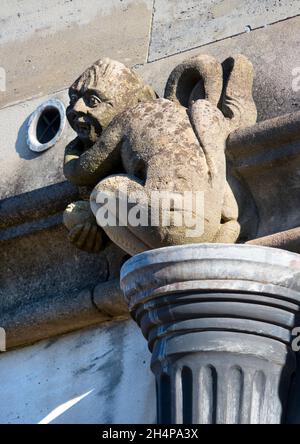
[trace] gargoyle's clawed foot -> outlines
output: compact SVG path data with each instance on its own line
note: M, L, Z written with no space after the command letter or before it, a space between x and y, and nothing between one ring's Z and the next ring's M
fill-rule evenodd
M239 54L235 56L228 58L222 63L224 76L224 85L221 106L221 108L225 116L229 119L231 131L253 125L255 124L257 117L257 110L252 95L254 73L253 64L244 56Z

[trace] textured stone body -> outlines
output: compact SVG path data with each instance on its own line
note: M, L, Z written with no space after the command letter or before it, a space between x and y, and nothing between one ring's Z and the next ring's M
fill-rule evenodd
M109 238L124 250L131 255L153 248L197 242L235 242L239 235L238 210L236 202L226 179L225 145L227 137L235 129L245 127L256 122L256 110L252 97L253 69L251 63L241 55L227 59L222 65L212 57L203 55L189 60L177 66L172 72L166 86L165 99L157 99L150 87L146 85L130 70L120 63L106 59L98 61L79 78L70 89L70 106L68 110L68 118L79 137L66 148L64 171L67 178L75 184L92 186L97 184L91 196L91 207L95 217L101 205L97 201L99 194L119 199L119 190L126 188L127 202L136 202L147 210L148 224L136 226L128 220L120 222L118 214L115 226L102 226ZM202 193L205 207L198 211L192 203L192 210L187 211L193 220L201 220L204 228L193 236L188 233L189 227L184 218L185 209L173 207L168 210L170 223L153 225L150 220L153 211L161 216L162 212L159 204L152 204L151 197L153 192L174 193L182 195L186 192L192 192L192 200L196 199L197 193ZM80 247L88 247L93 251L97 251L95 228L79 224L71 234L71 240ZM178 226L174 221L178 215L183 222ZM83 240L92 234L92 241Z

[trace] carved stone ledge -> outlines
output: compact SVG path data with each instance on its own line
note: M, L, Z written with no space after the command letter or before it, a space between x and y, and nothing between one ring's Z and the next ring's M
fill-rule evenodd
M7 350L28 345L41 340L67 333L80 329L100 324L114 320L127 319L129 314L120 289L118 278L110 281L99 283L94 290L86 289L73 293L63 298L57 295L45 298L41 297L38 301L20 304L9 309L0 304L0 326L6 329Z
M79 193L77 187L65 181L34 190L26 193L0 200L0 240L6 240L53 226L62 223L62 212L71 201L79 198Z
M165 423L278 423L284 422L290 386L296 366L295 356L291 348L291 330L299 323L298 314L300 306L300 257L295 254L270 248L244 245L194 244L187 246L162 248L137 255L125 263L121 271L121 286L132 314L148 341L152 356L152 369L156 376L157 388L158 422Z

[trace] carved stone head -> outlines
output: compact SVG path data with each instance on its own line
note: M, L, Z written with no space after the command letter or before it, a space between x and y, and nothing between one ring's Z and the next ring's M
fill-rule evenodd
M132 70L121 63L108 58L104 58L97 61L82 74L73 84L69 90L70 104L67 110L67 117L71 125L86 148L93 144L116 115L140 102L155 99L157 96L151 87L145 84L139 76Z

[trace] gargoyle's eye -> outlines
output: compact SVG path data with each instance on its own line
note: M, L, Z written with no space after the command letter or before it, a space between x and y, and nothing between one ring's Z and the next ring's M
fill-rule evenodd
M77 102L78 98L79 97L75 94L71 94L70 97L70 104L73 105Z
M101 99L97 96L93 95L89 95L91 96L86 97L85 101L87 106L92 108L98 106L99 103L101 103Z

